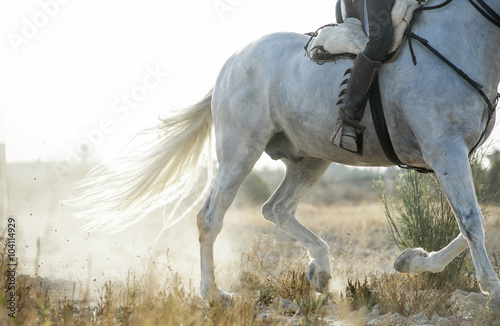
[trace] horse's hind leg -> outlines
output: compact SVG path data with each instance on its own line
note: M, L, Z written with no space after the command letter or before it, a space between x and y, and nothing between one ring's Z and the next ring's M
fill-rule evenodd
M284 179L273 195L264 205L262 211L264 217L275 224L283 230L299 241L307 248L310 258L309 268L307 272L307 277L309 281L315 288L319 292L323 292L326 288L331 277L331 266L329 256L329 248L325 241L320 238L303 225L296 219L295 214L299 203L319 181L331 162L315 159L303 158L300 162L294 163L288 160L284 160L287 169Z
M213 247L217 236L222 229L224 216L233 201L238 190L244 180L251 170L263 151L270 135L262 135L255 131L238 128L233 123L232 127L227 126L218 133L216 128L217 150L217 155L219 163L219 167L212 190L204 206L197 215L197 224L199 231L201 270L201 296L205 299L219 298L226 301L232 298L229 294L217 288L214 275L214 257Z
M475 194L471 168L468 161L468 153L466 147L455 142L441 148L432 152L426 154L428 163L435 172L439 182L450 203L458 222L461 233L469 245L476 270L477 276L481 290L492 295L492 305L500 305L500 282L488 258L485 246L484 221Z

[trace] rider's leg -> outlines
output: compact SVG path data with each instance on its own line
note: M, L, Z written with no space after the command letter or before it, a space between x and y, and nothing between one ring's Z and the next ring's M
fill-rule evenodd
M333 144L352 152L358 152L359 149L356 142L358 134L364 132L364 127L360 123L362 116L355 116L369 90L382 61L388 53L392 45L392 36L393 30L392 26L391 11L395 0L375 0L365 2L364 11L362 18L363 24L369 37L369 40L365 49L356 59L348 83L345 101L340 100L339 103L343 102L343 106L339 111L339 115L336 126L329 136L330 140Z
M364 132L364 126L359 123L362 117L356 117L356 113L361 105L370 87L372 82L376 75L381 62L372 61L361 52L355 60L351 73L347 88L346 98L342 108L340 108L335 128L329 136L330 141L335 145L352 152L358 152L358 147L356 143L357 138L357 134Z

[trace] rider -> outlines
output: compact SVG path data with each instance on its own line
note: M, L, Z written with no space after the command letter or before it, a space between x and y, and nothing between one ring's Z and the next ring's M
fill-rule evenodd
M395 0L338 0L337 7L337 22L342 22L344 17L352 17L357 18L361 21L363 28L369 39L365 49L359 54L355 60L348 83L345 101L340 100L338 104L343 103L343 107L339 110L339 114L335 128L329 135L330 141L335 145L352 152L358 153L357 136L364 132L365 127L360 124L361 117L355 117L355 114L362 103L377 73L382 60L386 57L392 47L393 31L391 13ZM342 15L340 15L339 8L342 8Z

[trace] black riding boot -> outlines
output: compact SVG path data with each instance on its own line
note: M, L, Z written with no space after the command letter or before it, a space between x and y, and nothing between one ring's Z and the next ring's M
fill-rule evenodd
M361 52L355 60L348 83L346 98L342 107L339 111L339 116L334 130L328 135L328 139L335 145L351 152L360 154L361 152L357 144L357 137L364 132L365 127L359 123L362 117L355 116L358 109L362 104L378 71L381 63L377 61L372 61Z

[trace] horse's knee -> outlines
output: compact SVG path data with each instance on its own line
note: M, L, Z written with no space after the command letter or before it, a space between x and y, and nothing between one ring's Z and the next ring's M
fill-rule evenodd
M213 243L220 232L221 232L222 228L222 220L213 219L209 219L205 218L202 222L202 223L198 225L199 233L199 239L200 243Z
M266 202L263 206L261 210L262 216L267 220L273 223L274 223L274 217L273 208L273 204L269 202Z
M201 209L197 214L197 226L200 233L204 227L205 223L205 220L209 212L210 200L210 196L206 201L204 205Z
M481 214L471 211L466 214L462 214L458 219L460 230L464 237L470 241L484 241L485 236L484 231L483 219Z
M205 206L197 215L197 224L199 232L199 239L200 243L209 242L214 242L219 233L221 232L223 224L223 218L218 218Z

